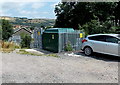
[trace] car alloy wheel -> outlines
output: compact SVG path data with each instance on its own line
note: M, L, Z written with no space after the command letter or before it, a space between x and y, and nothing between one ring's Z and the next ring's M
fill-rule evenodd
M92 49L90 47L86 47L84 50L85 55L89 56L90 55L92 54Z

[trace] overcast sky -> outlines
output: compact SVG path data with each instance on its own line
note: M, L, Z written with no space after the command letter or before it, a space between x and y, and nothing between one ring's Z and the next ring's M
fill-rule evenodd
M12 0L4 0L0 1L0 7L1 5L0 12L0 16L7 16L16 17L20 17L35 18L47 18L54 19L56 18L55 15L54 11L55 5L59 3L60 2L62 1L60 0L25 0L27 1L23 0L18 0L20 1Z

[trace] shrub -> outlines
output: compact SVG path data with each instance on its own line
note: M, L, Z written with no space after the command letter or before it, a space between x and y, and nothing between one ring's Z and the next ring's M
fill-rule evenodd
M14 48L14 43L12 42L2 42L2 48L7 48L5 49Z
M32 39L30 35L25 34L21 36L22 41L21 42L21 48L30 48L30 44Z
M15 45L16 50L17 49L22 48L18 45Z
M4 52L10 52L15 50L15 48L19 48L21 47L12 42L8 42L0 41L0 45L1 49L0 50Z
M73 49L69 41L65 46L65 51L72 51Z

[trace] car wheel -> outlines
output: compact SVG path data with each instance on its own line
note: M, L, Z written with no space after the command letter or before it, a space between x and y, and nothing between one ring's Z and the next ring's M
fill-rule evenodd
M93 53L92 49L90 47L86 47L84 50L85 55L89 56L90 55Z

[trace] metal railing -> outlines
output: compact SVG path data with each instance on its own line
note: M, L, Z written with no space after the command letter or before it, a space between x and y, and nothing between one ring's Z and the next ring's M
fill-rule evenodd
M81 32L77 31L75 32L71 33L73 32L69 33L60 33L59 36L59 52L65 51L66 45L70 44L70 45L72 48L72 50L76 51L81 49L82 45L82 39L84 38L80 37L80 34ZM84 33L82 33L82 34L83 34Z

